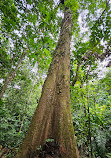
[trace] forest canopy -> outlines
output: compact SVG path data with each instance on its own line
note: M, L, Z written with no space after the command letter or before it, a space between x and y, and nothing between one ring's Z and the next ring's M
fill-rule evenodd
M15 156L21 143L26 134L35 111L39 103L39 100L42 93L42 87L46 78L49 74L50 70L48 70L54 59L58 55L55 50L61 45L65 43L67 39L65 38L62 44L58 42L61 36L61 31L64 23L64 12L69 8L72 19L72 24L70 34L71 41L70 50L70 78L69 76L70 87L71 113L74 131L80 158L111 158L111 0L105 0L98 1L94 0L67 0L63 1L47 0L1 0L0 4L0 81L0 155L1 157L5 156L10 158ZM62 57L64 57L64 51L60 51ZM52 141L51 138L45 141ZM59 90L60 95L63 93Z

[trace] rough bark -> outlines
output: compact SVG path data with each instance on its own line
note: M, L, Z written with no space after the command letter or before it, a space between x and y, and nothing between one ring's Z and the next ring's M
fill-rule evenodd
M16 158L28 158L34 151L45 143L46 139L52 139L59 144L62 158L79 158L78 152L74 135L72 120L71 114L70 97L70 43L71 37L70 37L72 22L71 16L71 12L67 9L65 12L63 21L62 22L60 35L57 46L55 50L53 59L49 69L49 71L42 90L42 94L37 108L32 119L31 123L26 136L21 146L20 147L18 154L17 153Z
M7 75L6 79L5 80L4 84L0 92L0 100L2 98L5 91L8 85L11 81L13 79L14 79L15 76L18 69L20 65L22 60L23 60L23 58L26 54L26 52L24 52L21 56L18 62L18 63L15 68L13 72L11 67L11 69Z

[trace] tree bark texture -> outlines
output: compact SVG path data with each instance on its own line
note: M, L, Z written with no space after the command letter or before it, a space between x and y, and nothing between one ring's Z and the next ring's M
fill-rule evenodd
M70 36L72 23L71 14L70 10L67 9L64 14L64 18L61 25L61 30L60 35L57 46L55 50L53 59L49 69L47 77L43 86L41 98L40 98L38 106L35 112L31 123L26 136L21 146L20 147L18 154L17 153L16 158L26 158L30 157L31 152L35 152L34 151L45 143L47 139L54 139L59 145L62 158L79 158L78 152L75 139L72 121L71 111L70 98L70 44L71 38Z

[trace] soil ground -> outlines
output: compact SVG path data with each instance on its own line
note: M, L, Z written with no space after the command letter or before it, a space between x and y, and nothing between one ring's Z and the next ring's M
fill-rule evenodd
M57 143L53 142L47 142L43 145L42 149L34 153L33 157L30 158L61 158L60 150L59 149L59 145Z

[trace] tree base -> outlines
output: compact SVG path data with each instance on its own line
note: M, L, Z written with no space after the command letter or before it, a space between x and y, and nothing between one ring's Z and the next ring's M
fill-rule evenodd
M38 149L34 152L29 154L29 158L61 158L61 156L59 146L56 142L46 142L43 146L42 148Z

